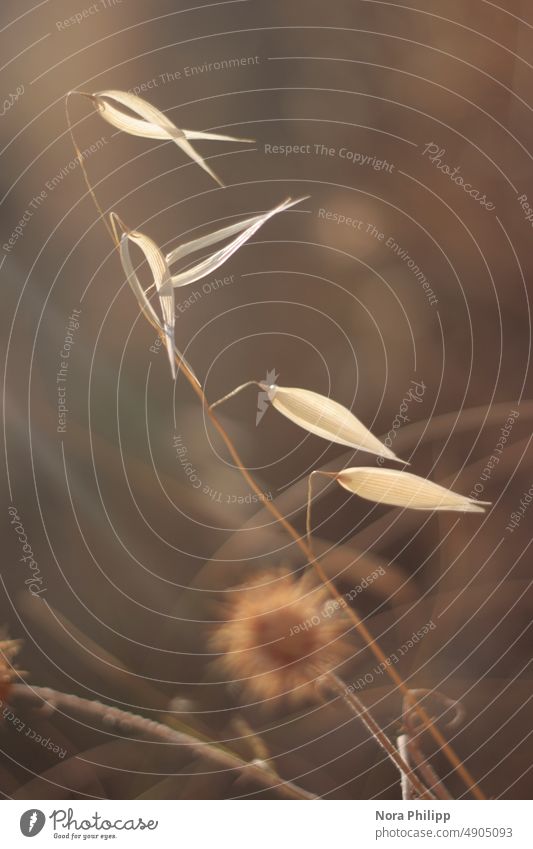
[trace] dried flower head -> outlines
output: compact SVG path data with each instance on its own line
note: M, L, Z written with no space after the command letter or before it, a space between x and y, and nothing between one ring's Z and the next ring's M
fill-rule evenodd
M0 701L4 701L8 696L11 684L15 676L15 672L12 661L18 652L20 647L20 642L12 640L0 640Z
M237 588L228 606L226 621L217 628L211 640L211 648L222 653L215 663L231 681L238 682L252 699L267 700L284 697L295 703L319 697L314 683L320 675L340 664L348 655L348 645L341 637L347 626L335 614L339 606L333 609L327 590L312 585L309 575L299 580L287 573L273 572Z

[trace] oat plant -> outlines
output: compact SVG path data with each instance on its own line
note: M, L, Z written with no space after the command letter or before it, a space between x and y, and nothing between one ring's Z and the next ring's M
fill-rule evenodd
M479 800L485 797L425 706L427 696L410 690L354 608L346 604L335 584L329 579L313 549L311 519L313 481L321 474L354 495L379 504L426 511L483 512L488 503L463 496L439 484L405 471L406 461L399 458L364 425L351 410L307 387L284 387L253 380L229 390L223 397L210 403L192 365L186 361L175 341L175 290L208 276L224 263L273 216L281 214L301 200L287 199L262 214L256 214L164 252L155 237L128 226L114 210L104 212L97 199L76 141L69 109L70 98L80 96L90 103L97 115L120 131L148 140L171 141L221 186L222 182L191 142L207 141L244 142L251 141L218 134L179 129L165 114L140 97L122 91L68 92L66 104L68 126L89 192L118 251L124 273L143 314L158 333L167 352L173 381L181 371L198 399L203 410L221 438L235 466L254 493L261 498L263 492L243 462L236 447L214 410L251 384L266 392L274 409L297 426L321 438L394 463L394 468L358 466L327 473L317 469L309 475L306 532L303 536L271 500L263 505L302 551L308 570L299 581L290 575L278 576L271 589L258 593L253 581L241 590L238 601L227 611L210 644L219 654L218 666L231 676L247 679L242 684L259 701L339 698L361 722L364 728L400 773L403 798L449 798L449 794L420 751L420 734L429 733L469 792ZM326 597L331 597L381 665L404 700L404 727L394 742L385 734L369 710L336 673L346 649L339 622L321 618L321 607ZM147 289L142 286L131 254L134 245L149 266L153 281ZM292 624L311 611L321 622L303 635L287 636ZM181 272L174 268L181 259L226 241L225 245ZM308 581L311 574L317 575L323 587L321 593L310 592ZM269 765L264 783L284 785ZM288 784L290 798L309 798L307 792ZM142 718L124 720L130 727L141 726L146 731Z

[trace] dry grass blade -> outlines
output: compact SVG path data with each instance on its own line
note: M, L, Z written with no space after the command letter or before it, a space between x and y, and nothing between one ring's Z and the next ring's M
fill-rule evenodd
M178 128L165 114L142 98L128 92L116 90L105 90L93 94L92 98L101 116L111 125L124 132L141 137L159 140L172 140L194 161L214 179L220 186L224 185L221 181L201 156L190 143L189 139L197 139L250 142L250 139L241 139L225 135L183 130ZM141 117L134 117L118 108L114 105L113 101Z
M213 272L230 257L270 218L279 212L286 210L300 201L288 199L266 213L257 215L221 229L177 248L166 256L152 239L141 232L128 230L113 212L110 217L113 230L116 235L117 227L123 232L120 237L116 237L120 247L121 261L129 282L145 315L163 334L173 377L176 378L175 347L174 339L175 317L174 287L183 286L193 283ZM130 241L135 243L143 252L152 272L155 287L159 296L163 320L162 324L155 312L138 278L131 260L129 245ZM177 259L190 253L213 244L235 233L240 233L231 243L191 268L173 277L170 275L169 265ZM178 352L179 358L183 360L182 355Z
M166 261L170 266L181 257L227 238L235 233L240 233L233 241L193 267L176 275L172 276L172 283L175 288L188 285L212 273L218 268L255 234L260 227L275 215L301 202L304 198L293 200L289 198L267 212L226 227L179 247L167 254Z
M489 506L490 502L483 502L464 496L426 479L404 471L376 468L347 468L334 476L338 483L347 490L365 499L379 503L419 510L439 511L484 512L485 506Z
M276 386L265 387L268 392L272 404L279 412L304 429L316 435L334 442L403 463L392 451L380 442L352 412L334 400L309 390Z
M423 726L418 722L414 707L407 697L403 699L403 721L406 733L401 736L405 739L406 748L413 762L423 777L427 785L438 798L444 800L450 800L452 796L438 776L429 761L424 755L421 748L421 736L423 732ZM453 719L446 724L449 730L459 725L464 717L464 709L461 703L451 699L438 691L422 690L412 690L412 696L420 700L429 696L436 697L441 704L444 714L448 710L453 709L454 713ZM438 718L442 720L442 712Z

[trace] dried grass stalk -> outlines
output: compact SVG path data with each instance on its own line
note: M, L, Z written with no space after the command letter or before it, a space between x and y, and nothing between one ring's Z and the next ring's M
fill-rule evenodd
M174 745L177 751L188 751L216 767L216 771L246 775L261 787L272 791L283 798L296 799L308 799L315 798L312 794L292 782L283 780L275 771L271 764L248 762L232 751L214 741L197 737L192 730L188 733L173 729L166 724L104 704L77 696L63 693L49 688L14 685L11 694L13 704L19 707L28 707L34 710L42 710L48 717L56 711L60 716L69 717L90 728L95 724L103 728L106 733L152 741L159 744Z
M177 377L174 351L174 337L175 315L174 294L169 270L165 257L152 239L144 234L137 231L130 231L123 233L120 242L120 253L123 266L131 286L144 312L156 321L163 333L173 378ZM131 260L129 246L130 241L137 245L143 253L150 267L161 306L162 324L159 320L139 281Z
M165 256L153 239L137 230L129 230L115 213L110 214L111 226L119 246L122 264L131 287L144 314L158 330L163 335L173 378L176 377L175 353L191 369L175 346L174 338L175 326L175 311L174 288L188 285L201 279L212 273L238 250L263 224L276 214L289 208L303 199L293 200L289 198L271 210L236 223L178 247ZM132 262L129 242L135 243L142 251L150 267L161 307L162 321L158 317L139 280ZM239 233L238 237L229 244L187 270L172 277L169 266L183 256L211 245L235 233Z
M401 784L402 800L406 801L416 799L416 795L408 774L402 771L401 778ZM408 747L408 735L402 734L397 737L397 748L399 756L406 764L410 766L409 752Z
M408 781L421 799L432 800L436 798L431 791L427 789L420 779L380 727L369 710L351 689L347 688L343 681L331 670L323 678L326 685L330 688L332 692L341 697L351 710L360 720L400 773L402 781L402 790L404 780Z
M247 470L230 438L212 411L215 404L209 406L201 386L193 372L175 348L179 363L185 366L184 372L192 387L224 442L243 477L257 495L262 495L259 487ZM422 706L415 702L413 708L435 740L442 748L451 764L455 767L474 796L479 799L485 798L469 771L460 760ZM335 599L341 602L342 597L315 558L309 541L305 542L296 529L278 509L275 505L267 502L267 508L280 523L313 565L322 581ZM93 103L96 96L82 92L68 92L66 101L67 120L73 143L91 196L117 247L119 243L115 229L110 227L99 204L86 173L82 155L76 143L68 111L68 99L72 93L88 97ZM367 645L380 662L386 661L383 651L355 610L348 608L347 612ZM147 308L147 295L138 284L137 289L132 286L147 318L162 334L161 325L156 315ZM411 695L404 681L390 665L385 664L387 673L402 693L410 700ZM309 498L308 513L308 534L309 532L309 506L312 498ZM134 282L134 275L130 275Z
M380 442L352 412L339 403L316 392L299 388L268 385L259 381L247 381L209 406L211 410L233 397L248 386L255 385L267 392L273 407L286 417L307 431L330 441L410 465L405 461L400 459L390 449Z

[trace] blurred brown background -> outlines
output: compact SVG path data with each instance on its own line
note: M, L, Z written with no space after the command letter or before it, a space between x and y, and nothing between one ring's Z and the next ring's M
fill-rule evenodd
M338 587L346 592L381 562L387 575L358 597L357 608L389 654L431 619L437 626L397 666L410 686L435 688L464 703L467 718L452 742L489 797L527 798L531 785L531 507L508 529L533 481L531 450L530 308L531 230L526 204L533 203L533 18L526 2L428 2L417 9L381 2L202 2L103 3L63 2L3 2L2 263L6 495L17 510L40 570L42 595L32 599L18 539L7 518L0 624L24 642L19 661L33 682L156 716L166 712L253 758L240 718L262 737L281 775L330 798L399 797L396 775L339 703L293 711L279 704L269 714L219 679L206 642L225 590L273 565L302 566L298 553L259 503L233 503L248 493L182 376L173 388L164 352L153 353L154 333L139 314L77 165L64 118L66 91L147 88L143 94L181 127L256 138L255 145L196 143L228 186L221 190L174 146L118 134L80 100L71 101L78 143L84 150L101 140L85 164L102 206L169 247L276 204L286 196L309 198L269 223L215 275L178 295L177 339L213 401L240 383L277 371L281 385L313 388L349 406L378 436L388 434L414 379L425 386L420 402L410 402L392 448L412 462L412 471L442 482L495 503L485 516L439 517L381 509L331 490L314 507L314 524ZM63 764L3 723L0 789L6 796L227 797L258 790L233 784L234 775L202 775L206 765L56 718L50 736L63 740L69 756ZM222 420L261 484L303 531L307 472L370 461L311 437L269 409L256 428L257 394L251 388L221 409ZM362 694L392 736L399 728L400 698L382 677ZM66 430L58 434L57 381L68 318L81 309L68 364ZM342 672L349 683L373 668L374 660L352 633L353 655ZM483 200L470 196L423 151L431 143ZM89 751L97 764L98 790L75 771L77 753ZM511 412L519 411L494 469L484 472ZM175 451L179 435L201 486L192 485ZM436 298L431 303L414 266L423 274ZM460 780L447 776L453 794L465 793ZM435 766L447 777L446 761L436 753ZM298 146L298 152L273 152L274 146ZM34 777L55 769L54 782ZM8 241L24 216L20 237ZM75 770L60 777L69 759ZM362 223L338 223L341 215Z

